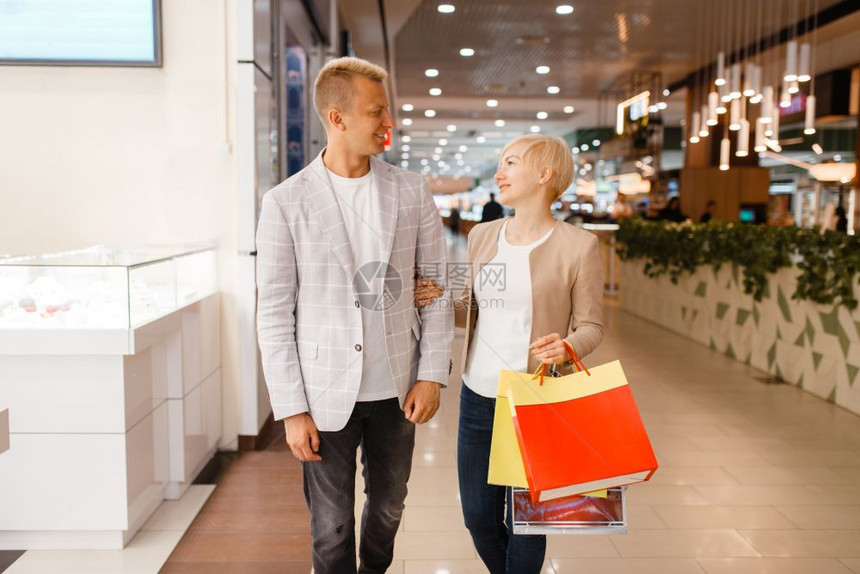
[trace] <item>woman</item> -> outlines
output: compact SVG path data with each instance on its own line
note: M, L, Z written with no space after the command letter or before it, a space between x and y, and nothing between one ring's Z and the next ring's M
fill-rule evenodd
M513 217L477 225L468 236L469 280L463 301L468 302L458 438L458 470L464 518L478 553L491 574L504 573L527 574L540 572L546 551L546 536L512 535L510 509L505 512L509 491L502 487L487 484L490 449L498 374L501 369L532 373L541 363L563 365L570 360L562 339L567 340L581 358L595 349L603 337L602 312L603 275L596 236L553 218L550 208L571 182L574 167L570 152L562 139L528 134L512 140L503 150L496 178L501 203L516 209Z

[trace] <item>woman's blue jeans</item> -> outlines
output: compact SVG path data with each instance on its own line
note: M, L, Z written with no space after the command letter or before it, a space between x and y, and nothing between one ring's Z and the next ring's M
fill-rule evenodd
M508 488L487 484L489 457L495 406L495 400L480 396L463 384L460 396L460 408L458 438L458 471L461 500L465 524L471 535L477 552L491 574L540 574L546 551L546 537L541 535L515 535L510 531L511 512L506 503L510 496Z

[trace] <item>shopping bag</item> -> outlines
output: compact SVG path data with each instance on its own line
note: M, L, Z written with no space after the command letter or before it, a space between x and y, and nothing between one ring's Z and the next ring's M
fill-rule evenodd
M627 528L625 487L611 488L603 497L595 497L587 495L574 495L537 503L533 502L527 489L512 488L509 501L512 509L512 530L515 535L527 534L626 534Z
M507 378L509 408L523 463L523 469L532 499L536 502L649 480L657 468L657 461L619 361L610 363L562 377L538 379L526 376Z
M506 370L501 370L499 374L492 435L488 476L488 484L517 487L526 489L529 485L518 440L514 426L512 414L508 396L512 381L523 380L531 380L535 375ZM571 347L568 351L575 357L574 364L575 368L586 371ZM606 497L606 490L598 490L587 494L597 497Z

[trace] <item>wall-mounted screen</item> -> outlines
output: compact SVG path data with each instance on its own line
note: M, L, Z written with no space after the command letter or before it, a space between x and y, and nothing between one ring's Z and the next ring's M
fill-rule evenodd
M0 63L26 65L98 65L121 66L161 66L160 15L160 0L0 0Z

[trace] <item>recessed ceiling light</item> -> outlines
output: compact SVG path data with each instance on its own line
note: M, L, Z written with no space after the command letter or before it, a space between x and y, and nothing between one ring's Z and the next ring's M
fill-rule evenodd
M458 153L454 155L455 159L460 160L463 158L463 154L462 153Z
M505 125L505 121L501 119L497 119L494 123L496 127L504 127Z
M556 13L560 15L567 15L573 13L574 9L573 6L569 5L560 5L556 7Z
M499 104L498 100L492 99L488 99L486 102L487 107L497 107Z
M409 162L407 160L403 160L400 165L402 166L400 167L406 168L409 166Z
M664 89L663 92L663 96L664 96L668 97L671 93L669 89Z
M580 147L581 150L583 151L587 151L589 148L588 144L582 144Z
M478 144L479 143L485 143L486 141L486 137L484 136L477 136L476 140Z
M437 8L438 12L442 13L447 14L455 12L456 9L454 5L445 3L446 4L440 4Z
M468 149L469 148L465 145L460 145L458 149L459 149L460 152L466 152Z
M436 77L439 75L439 71L436 69L431 69L433 68L425 70L425 76L428 77L432 77L430 78Z
M436 111L431 109L429 109L424 112L425 117L431 118L436 116Z
M401 154L402 159L409 159L410 155L410 154L405 152Z
M441 156L437 154L438 155L433 155L432 158L433 161L439 161L441 157Z
M421 163L422 166L427 166L429 164L429 160L425 159L422 159L420 163Z
M544 111L539 111L541 112L537 112L536 117L541 120L546 119L547 119L548 115L548 113Z
M451 124L447 126L447 130L450 132L456 132L457 130L457 126L453 124Z
M410 151L411 147L407 144L405 144L401 146L402 151L406 152L409 151Z
M599 147L601 143L600 140L596 139L594 141L593 139L592 145L595 147Z
M404 143L408 143L411 142L411 136L407 135L405 135L401 138Z
M402 110L408 112L409 112L413 111L414 107L412 104L407 103L402 105Z
M560 91L560 87L556 86L550 86L548 87L547 88L547 93L551 94L552 95L558 94Z
M428 93L432 96L439 96L442 94L442 90L439 88L431 88Z
M565 106L563 109L564 113L569 114L574 112L575 110L576 109L572 106Z
M536 69L536 73L543 75L547 74L551 71L549 66L541 65L543 66L538 66Z
M412 124L412 119L408 118L404 118L401 122L403 126L411 126Z
M534 126L531 126L530 131L533 133L537 133L541 131L541 130L540 126L536 125L532 125Z
M443 153L444 149L443 151L442 147L437 147L434 149L434 153L436 154L440 154Z
M447 145L448 141L448 140L443 138L438 140L438 142L440 146L444 146Z
M461 48L459 52L461 56L466 57L470 57L474 55L475 54L475 50L471 48Z

